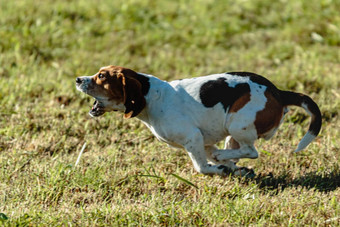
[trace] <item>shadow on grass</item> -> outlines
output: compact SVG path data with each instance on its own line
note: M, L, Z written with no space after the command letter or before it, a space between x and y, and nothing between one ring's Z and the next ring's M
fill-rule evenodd
M340 185L340 171L333 171L335 172L325 173L312 172L298 178L294 178L288 174L285 174L277 177L270 174L263 176L258 176L254 179L257 183L261 189L268 191L276 191L283 190L288 187L296 187L300 186L309 189L314 189L323 192L328 192L336 190Z

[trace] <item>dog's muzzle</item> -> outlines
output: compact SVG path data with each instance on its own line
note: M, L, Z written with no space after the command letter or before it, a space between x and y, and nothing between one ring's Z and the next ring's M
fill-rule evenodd
M102 115L105 113L105 109L103 104L99 101L96 99L94 102L92 107L90 111L89 110L89 115L92 117L97 117ZM77 89L83 92L92 96L93 95L89 94L89 88L91 87L88 82L88 78L84 77L77 77L76 80L76 85Z
M76 88L81 91L84 92L85 92L83 88L83 79L79 77L77 77L76 80Z
M88 91L92 89L93 89L93 87L91 83L92 83L91 81L91 77L85 76L81 77L77 77L76 80L76 88L81 91L88 94Z

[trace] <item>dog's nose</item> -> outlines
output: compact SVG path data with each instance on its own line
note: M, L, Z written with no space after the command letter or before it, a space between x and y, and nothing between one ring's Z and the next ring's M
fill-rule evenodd
M82 82L81 78L77 77L76 80L77 85L78 84Z

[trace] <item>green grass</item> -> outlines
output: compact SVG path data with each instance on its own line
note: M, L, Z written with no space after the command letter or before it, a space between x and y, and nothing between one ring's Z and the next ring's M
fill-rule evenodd
M90 225L157 225L205 226L218 225L301 226L337 226L340 221L339 115L340 103L340 4L339 0L225 1L200 0L178 1L128 0L120 1L12 0L0 2L0 225L16 226L55 225L83 226ZM251 71L266 76L280 88L309 94L319 105L323 116L323 126L319 137L305 150L297 154L292 153L308 127L309 119L303 111L293 108L275 137L269 141L260 140L256 143L261 157L255 160L242 160L240 164L253 167L258 176L251 180L234 177L205 176L196 173L186 152L173 149L155 139L137 119L123 120L121 113L108 113L96 120L88 116L93 99L75 90L74 80L77 76L94 74L101 66L110 64L124 66L168 80L228 71ZM78 166L74 166L81 148L86 141L87 146Z

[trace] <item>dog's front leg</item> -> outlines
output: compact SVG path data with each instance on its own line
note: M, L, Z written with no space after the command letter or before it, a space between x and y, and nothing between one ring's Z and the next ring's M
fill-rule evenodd
M237 176L244 176L249 177L251 178L255 176L255 174L253 170L246 167L237 166L235 161L233 160L239 160L237 159L222 159L220 160L216 158L215 154L219 152L226 152L230 151L232 152L234 150L219 150L216 146L210 145L212 146L206 146L205 149L208 156L208 159L212 162L216 164L221 164L228 167L230 170L231 168L232 174L233 174Z
M226 176L232 174L233 170L228 167L224 165L215 165L209 164L207 160L207 156L205 150L203 137L200 131L201 130L196 129L193 134L192 132L190 139L189 137L184 145L184 146L188 153L193 163L195 170L203 174L217 174L222 176Z

